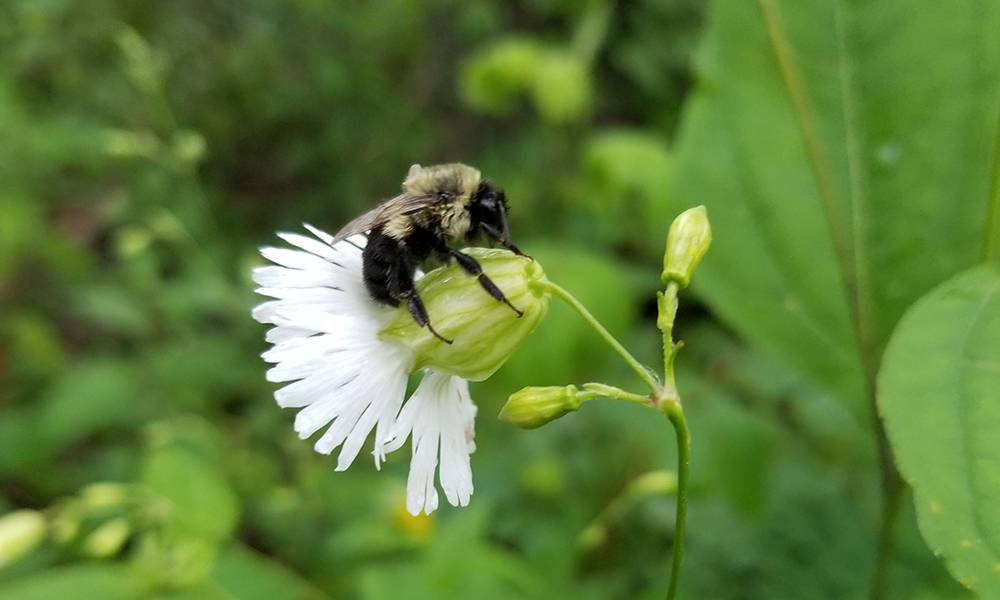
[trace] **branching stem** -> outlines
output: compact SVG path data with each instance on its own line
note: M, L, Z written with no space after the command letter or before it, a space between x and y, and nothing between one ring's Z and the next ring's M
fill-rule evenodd
M677 352L682 344L672 342L672 330L677 308L678 283L670 281L665 292L658 294L659 312L657 324L663 333L665 383L660 383L652 371L637 361L597 320L591 313L568 292L554 283L548 282L545 289L575 309L625 361L651 389L651 395L645 396L628 392L616 387L600 383L588 383L583 386L583 392L587 399L598 397L629 401L649 406L666 415L676 431L678 459L677 502L675 517L675 535L673 561L667 599L672 600L676 597L684 555L684 547L690 459L690 434L674 381L673 362Z
M644 366L629 353L597 320L587 309L568 292L559 286L551 282L547 282L544 287L551 293L565 302L577 312L623 359L639 376L649 387L654 396L660 393L662 386L650 369Z
M677 501L675 517L675 534L673 562L667 597L668 600L676 598L684 556L687 502L689 483L690 445L690 433L681 406L679 402L666 401L661 404L660 410L666 414L675 428L678 454L678 474Z

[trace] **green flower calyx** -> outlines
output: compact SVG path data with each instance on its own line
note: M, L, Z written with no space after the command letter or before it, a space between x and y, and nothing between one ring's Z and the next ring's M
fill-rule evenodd
M670 281L676 282L681 289L687 286L696 267L707 251L711 243L712 235L705 206L698 206L684 212L676 218L669 229L665 254L663 272L661 276L664 285L668 285Z
M473 381L481 381L493 374L535 328L547 312L550 296L547 290L548 281L540 265L529 257L516 255L504 249L470 248L462 251L477 260L484 272L503 293L512 305L522 312L521 316L504 303L492 297L473 276L454 263L429 272L417 282L416 287L427 309L431 324L443 337L453 341L448 344L434 336L427 328L418 326L404 304L398 308L396 318L379 334L398 340L414 352L414 371L428 367Z
M561 387L527 387L511 395L508 401L499 413L499 418L525 429L533 429L541 426L579 408L583 400L591 396L581 395L578 389L572 385Z

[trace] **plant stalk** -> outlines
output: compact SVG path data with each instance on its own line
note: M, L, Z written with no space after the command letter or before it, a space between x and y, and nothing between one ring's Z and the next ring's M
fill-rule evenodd
M653 373L632 356L593 316L587 309L568 292L559 286L551 282L545 283L545 289L565 302L577 312L624 360L650 388L654 396L660 393L662 386Z
M675 535L672 568L667 596L668 600L676 598L684 555L684 548L690 460L690 434L677 392L673 376L673 360L681 344L673 344L672 331L677 309L678 283L670 281L665 292L658 294L659 314L657 324L663 333L665 383L661 384L650 370L637 361L596 319L591 313L568 292L552 282L545 284L546 290L570 305L614 349L651 389L651 396L642 396L600 383L588 383L583 386L585 393L644 404L653 408L666 415L675 429L678 455L677 504L675 518Z

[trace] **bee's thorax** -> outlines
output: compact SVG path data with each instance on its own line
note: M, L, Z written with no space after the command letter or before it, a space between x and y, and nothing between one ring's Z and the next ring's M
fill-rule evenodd
M413 231L413 221L411 215L398 215L388 220L382 227L382 231L389 237L397 241L405 240Z
M406 193L416 197L440 195L444 193L449 195L463 206L468 206L481 181L481 175L480 170L458 163L425 167L417 165L412 166L402 187Z

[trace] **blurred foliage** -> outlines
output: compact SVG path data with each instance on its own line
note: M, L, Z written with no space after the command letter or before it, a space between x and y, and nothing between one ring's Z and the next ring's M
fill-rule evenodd
M525 385L560 385L600 380L626 387L634 382L627 369L571 311L558 303L509 364L471 391L480 408L473 465L477 490L471 506L413 518L404 511L405 449L379 472L364 459L342 474L292 433L292 413L277 409L263 374L263 328L248 317L255 302L248 269L261 262L256 249L305 221L330 231L397 190L410 164L459 160L476 166L508 191L513 237L641 359L656 364L661 351L653 319L663 243L671 218L688 205L675 199L675 138L706 6L694 0L516 0L244 1L7 0L0 5L0 496L0 510L41 509L50 527L46 541L0 572L0 600L46 599L593 598L657 598L666 587L673 534L673 437L666 422L639 407L594 403L537 431L520 431L494 418L507 395ZM823 356L808 345L764 354L744 342L703 307L697 289L683 294L676 335L687 342L677 367L694 441L684 598L862 598L871 578L878 511L878 475L867 426L837 394L857 383ZM967 598L919 537L909 504L898 526L893 598ZM762 340L731 308L719 310L752 340ZM751 268L729 282L739 284L760 276ZM709 155L700 168L712 169L727 159ZM712 74L707 90L732 74Z
M921 532L955 577L984 598L1000 597L1000 491L995 474L1000 471L1000 380L997 367L996 292L1000 283L1000 192L997 106L1000 95L1000 47L992 33L1000 26L1000 2L985 2L950 11L933 2L871 2L848 6L832 0L807 3L761 0L755 3L716 3L695 62L702 84L688 100L684 131L677 143L678 199L686 204L707 204L716 240L695 282L713 309L750 340L778 355L831 392L875 433L889 506L903 480L912 485Z

